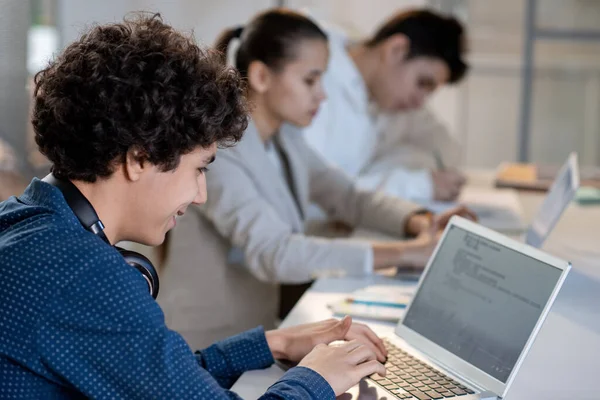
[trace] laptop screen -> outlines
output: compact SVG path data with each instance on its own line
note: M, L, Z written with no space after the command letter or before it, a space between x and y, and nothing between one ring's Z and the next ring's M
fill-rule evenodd
M451 225L402 323L409 328L502 382L507 381L562 273L560 269L520 253L458 227Z
M547 237L550 233L562 214L573 198L579 185L578 164L576 154L571 154L566 162L559 171L549 191L525 235L525 243L537 248L540 248Z

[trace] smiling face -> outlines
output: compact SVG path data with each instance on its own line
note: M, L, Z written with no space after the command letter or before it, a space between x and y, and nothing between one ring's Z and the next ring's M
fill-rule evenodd
M304 39L294 45L294 56L292 60L288 61L281 67L275 70L267 67L261 78L264 82L258 82L253 86L259 89L264 99L264 103L267 108L268 113L281 122L286 122L300 127L304 127L310 124L317 113L321 102L326 98L321 78L327 67L329 54L327 41L319 39Z
M151 164L135 184L135 190L131 191L132 202L136 205L128 217L130 221L129 230L133 233L130 240L152 246L160 245L164 240L166 233L176 225L177 216L183 215L190 204L204 204L207 199L206 180L205 176L206 168L214 159L218 145L214 144L207 148L198 148L191 152L182 156L176 169L169 171L162 171L160 167Z

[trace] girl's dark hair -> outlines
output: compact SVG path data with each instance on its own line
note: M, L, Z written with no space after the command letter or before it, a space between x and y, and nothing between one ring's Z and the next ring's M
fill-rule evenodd
M138 148L147 161L166 171L176 169L181 156L199 147L206 148L215 143L226 146L240 140L247 126L248 114L244 83L233 68L228 68L221 63L219 52L199 48L192 38L183 35L162 21L159 15L134 14L121 23L94 26L78 40L71 44L46 68L36 75L32 123L35 131L35 138L40 150L52 163L52 170L58 178L92 182L111 175L117 162L122 162L130 149Z
M377 45L396 34L403 34L410 40L410 48L407 58L412 58L422 56L437 58L445 62L450 70L450 83L456 83L464 77L468 68L462 57L465 50L465 33L462 24L455 18L441 15L428 10L423 9L399 12L393 16L377 30L374 36L366 42L367 46L372 47Z
M235 57L235 65L242 77L246 77L250 63L254 61L260 61L271 68L277 70L294 57L295 45L300 41L306 39L316 39L327 40L326 34L310 19L296 12L287 9L277 8L262 13L253 18L245 27L237 27L228 29L221 33L215 44L216 49L220 51L225 61L230 43L233 38L240 38L241 42Z

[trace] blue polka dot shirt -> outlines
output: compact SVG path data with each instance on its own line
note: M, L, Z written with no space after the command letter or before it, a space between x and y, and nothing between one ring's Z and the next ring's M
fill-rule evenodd
M144 278L124 261L116 250L82 227L68 206L59 190L35 178L22 196L0 203L0 278L2 285L0 292L0 399L55 399L78 398L119 399L231 399L239 396L228 390L243 372L267 367L274 362L261 327L220 342L200 352L193 353L179 334L166 328L162 311L149 294ZM298 367L290 370L264 394L263 399L333 399L335 393L319 374L307 368Z

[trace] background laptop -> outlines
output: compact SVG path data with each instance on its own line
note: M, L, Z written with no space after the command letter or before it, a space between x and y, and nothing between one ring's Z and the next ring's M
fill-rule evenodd
M471 187L465 187L457 203L431 202L423 205L437 213L450 209L459 203L467 206L477 214L480 224L494 230L508 234L522 233L526 232L522 240L531 245L539 248L550 233L562 214L574 197L580 184L580 172L577 155L574 151L569 156L567 160L560 169L548 191L541 206L529 227L525 225L523 210L519 199L518 192L512 189L495 189Z
M542 204L527 230L524 237L524 242L534 247L540 248L560 218L563 213L575 196L580 184L580 177L577 153L572 152L569 156L565 164L561 167Z
M524 234L516 236L520 241L540 249L558 221L575 196L580 184L580 177L577 153L573 152L569 156L567 160L560 169L555 179L531 223L527 228ZM495 230L503 231L497 227L501 225L490 222L496 220L506 218L506 226L514 224L514 216L512 212L487 210L483 205L487 200L480 201L480 207L473 199L466 203L480 217L479 224ZM421 271L413 269L398 270L398 279L417 281L420 277ZM507 196L501 196L494 201L505 201ZM469 197L476 198L476 192L470 192ZM518 218L522 220L520 211ZM513 202L518 202L518 196ZM515 209L511 205L510 209Z
M505 397L510 387L570 269L570 264L484 227L458 217L453 217L446 229L422 276L414 298L396 329L396 336L387 340L389 348L388 375L384 378L376 375L349 391L344 399L358 399L359 392L371 391L371 398L431 399L458 398L467 400Z

